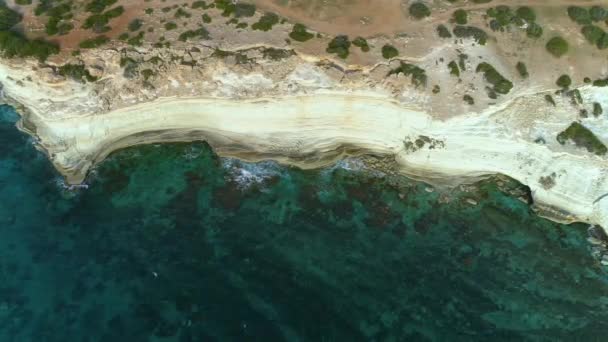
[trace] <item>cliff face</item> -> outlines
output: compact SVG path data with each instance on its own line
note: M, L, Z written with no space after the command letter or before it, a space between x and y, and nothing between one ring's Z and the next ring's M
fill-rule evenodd
M608 227L608 199L601 199L608 191L608 159L566 141L563 145L555 138L574 121L579 121L602 141L608 142L605 117L588 114L584 119L570 94L554 95L555 90L537 85L523 84L489 104L468 106L456 92L445 88L435 93L403 73L393 72L409 62L396 60L366 67L339 65L332 61L301 54L294 51L258 46L221 50L200 46L183 50L157 49L122 50L116 49L90 50L79 57L79 63L97 82L84 82L80 74L61 76L60 64L39 64L32 61L1 60L0 79L5 101L16 106L23 115L20 127L34 136L38 147L47 153L54 166L73 184L83 182L88 171L113 151L127 146L154 142L208 140L219 154L256 160L269 158L303 167L320 167L345 154L372 154L394 156L398 172L434 183L455 184L498 173L507 175L529 186L542 214L560 221L584 221ZM579 89L582 102L590 106L593 102L608 109L608 93L604 88L585 86ZM446 72L429 67L437 57L434 53L416 61L415 65L426 66L430 80ZM469 93L476 95L485 92L483 75L470 80L479 84ZM546 98L551 93L556 105L548 104Z

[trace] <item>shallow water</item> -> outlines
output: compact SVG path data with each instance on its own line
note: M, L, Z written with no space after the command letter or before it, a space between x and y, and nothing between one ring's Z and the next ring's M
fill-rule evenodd
M586 225L561 225L536 217L525 204L504 194L491 182L483 182L474 196L480 203L475 207L466 202L473 195L455 190L447 195L426 191L423 183L378 176L361 170L357 161L344 161L329 169L312 172L283 167L269 162L254 164L217 158L205 143L155 145L132 148L116 153L90 176L88 189L67 191L45 156L35 150L29 138L15 129L16 114L8 107L0 107L0 341L459 341L504 341L525 340L604 341L608 328L608 274L590 254Z

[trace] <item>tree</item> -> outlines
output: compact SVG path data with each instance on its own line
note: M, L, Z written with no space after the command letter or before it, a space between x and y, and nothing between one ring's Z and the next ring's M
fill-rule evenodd
M417 2L412 4L409 8L409 14L415 18L418 19L422 19L431 15L430 9L423 3L421 2Z
M559 36L557 36L552 38L547 42L546 47L547 51L553 55L555 57L559 58L566 54L569 50L569 46L566 40Z

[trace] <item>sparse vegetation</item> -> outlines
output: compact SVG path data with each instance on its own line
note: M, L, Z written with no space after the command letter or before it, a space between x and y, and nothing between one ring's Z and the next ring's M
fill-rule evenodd
M581 124L577 122L573 122L567 129L557 135L557 141L563 145L567 141L571 141L577 146L586 148L588 152L593 153L597 155L605 155L608 150L604 144L587 128Z
M555 101L551 95L548 94L544 96L545 100L553 106L555 107L556 106L556 102Z
M4 4L0 3L0 30L4 31L10 29L17 24L23 19L20 14L5 6Z
M599 115L603 114L603 109L600 103L596 102L594 102L593 105L593 115L596 117L601 116Z
M0 50L3 56L8 58L19 57L19 58L34 57L41 61L45 61L50 55L56 54L60 51L58 45L41 40L29 40L21 35L12 31L0 31Z

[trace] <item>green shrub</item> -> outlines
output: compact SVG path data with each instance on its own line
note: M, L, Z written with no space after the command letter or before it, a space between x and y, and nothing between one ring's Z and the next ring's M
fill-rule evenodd
M558 134L557 139L560 144L565 144L568 140L573 142L577 146L586 148L588 152L593 153L597 155L605 155L608 150L604 144L587 128L581 124L577 122L573 122L567 129Z
M189 30L182 33L180 35L178 39L184 42L191 39L197 38L206 40L210 39L209 32L203 27L201 27L196 30Z
M412 16L417 19L421 19L430 16L431 13L430 10L424 3L421 2L417 2L410 5L409 10L409 14Z
M461 26L459 25L454 28L453 32L456 37L461 38L472 38L481 45L485 45L488 37L486 32L476 27L470 26Z
M31 41L19 34L11 31L0 31L0 50L5 57L9 58L18 57L22 58L29 57L34 57L41 61L44 61L51 55L59 53L59 47L52 43L46 42L42 40L31 40Z
M134 32L140 30L143 25L143 21L139 19L133 19L128 25L128 27L129 31Z
M22 19L20 14L7 7L2 3L0 3L0 30L4 31L11 29L15 25L19 23Z
M207 3L206 2L201 0L196 0L198 1L194 1L191 5L192 10L193 9L197 9L201 8L203 9L207 9L211 7L211 5L207 5Z
M467 94L463 96L463 100L469 105L474 105L474 101L473 97Z
M351 43L349 40L348 36L344 35L340 35L333 38L329 43L327 48L325 52L335 54L339 57L343 59L347 58L349 54L349 50Z
M382 56L386 59L390 59L398 56L399 54L398 50L394 47L391 45L387 44L382 47Z
M450 74L457 77L460 77L460 70L457 63L455 61L451 61L448 65L448 69L450 70Z
M562 88L568 88L572 83L571 78L567 75L562 75L557 79L556 84L556 85Z
M370 49L370 48L367 42L364 38L360 37L358 37L353 40L352 44L358 47L364 52L368 52Z
M531 8L526 6L521 6L523 7L519 7L516 11L516 15L520 18L524 20L529 23L535 22L536 18L536 14L535 13Z
M528 78L529 74L526 66L523 62L519 62L516 64L516 68L518 72L522 78Z
M556 103L551 95L547 94L548 95L544 95L546 96L544 97L546 101L555 107L556 105Z
M210 23L212 22L212 18L206 13L205 12L202 16L202 19L203 23Z
M547 42L546 47L547 51L555 57L559 58L566 54L569 50L569 46L566 40L559 36L557 36L552 38Z
M253 30L256 30L267 31L271 30L273 26L279 22L279 16L273 13L265 13L259 20L259 21L255 23L251 26Z
M177 28L177 24L173 22L166 22L164 26L166 30L173 30Z
M576 6L570 6L567 10L568 14L571 19L579 24L583 25L590 24L591 22L591 17L588 11L584 8Z
M596 102L594 102L593 105L593 114L596 118L597 117L602 114L603 114L603 109L600 103Z
M541 26L534 22L530 23L529 23L527 28L526 29L526 33L527 37L534 39L537 39L541 37L543 33L543 30Z
M314 36L315 35L307 31L306 26L298 23L293 26L292 31L289 35L290 38L296 41L302 42L307 41L313 38Z
M476 68L476 72L482 72L486 81L494 86L493 87L492 90L499 94L508 94L513 87L512 82L507 79L500 74L493 66L485 62L481 62Z
M387 76L396 75L402 73L406 76L411 76L411 80L413 84L417 87L421 85L426 87L427 80L427 76L425 70L415 65L403 62L401 62L400 66L390 71Z
M601 39L604 34L604 31L599 27L591 24L589 25L585 25L581 30L581 32L588 42L595 45Z
M592 21L596 22L603 21L607 19L608 19L608 11L607 11L603 8L599 6L594 6L589 10L589 14Z
M107 7L111 6L117 2L117 0L92 0L87 4L85 8L88 12L95 13L102 13Z
M451 38L452 36L452 35L446 26L442 24L441 24L436 27L437 32L438 36L441 38Z
M454 12L453 13L453 21L460 25L466 25L468 21L468 15L466 11L462 9L459 9Z
M600 39L596 42L598 49L602 50L608 48L608 33L604 33Z
M92 76L83 64L66 64L58 67L58 73L63 76L70 78L81 83L89 82L93 82L97 81L97 77Z
M97 36L97 37L89 39L82 41L79 45L80 48L86 49L95 48L100 46L109 42L109 38L108 38L104 36Z

